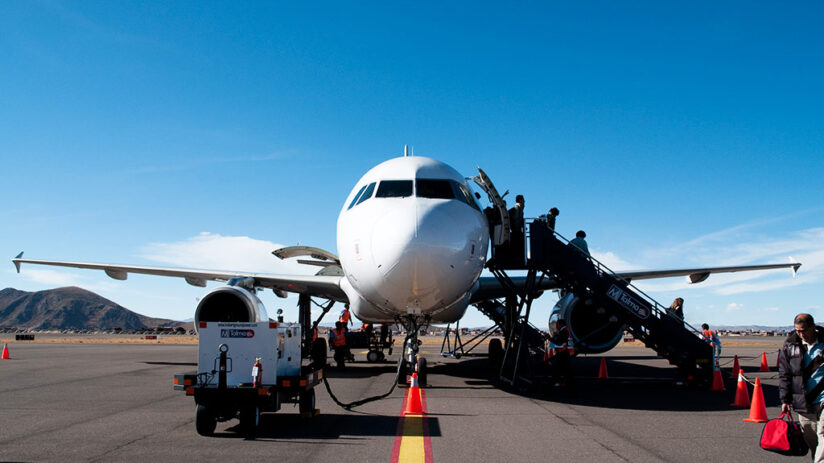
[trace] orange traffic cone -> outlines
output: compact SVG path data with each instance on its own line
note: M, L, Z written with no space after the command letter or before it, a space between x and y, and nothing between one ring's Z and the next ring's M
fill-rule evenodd
M749 417L742 420L746 422L762 423L768 421L767 413L764 399L760 379L756 377L752 403L750 409Z
M766 353L762 351L762 357L761 361L760 372L768 372L769 370L768 363L767 365Z
M725 391L723 380L720 368L718 361L716 361L713 376L713 382L711 390L714 391Z
M402 415L421 415L423 414L420 389L418 383L418 378L417 373L413 373L412 377L411 386L408 390L407 403Z
M608 379L608 375L607 368L605 360L602 356L599 370L598 379Z
M4 343L4 347L2 351L2 359L10 359L10 357L8 348L7 343Z
M737 378L739 374L740 370L740 366L737 354L734 357L734 362L730 378Z
M734 407L741 407L745 408L750 406L750 400L748 390L745 379L744 380L743 372L739 370L737 386L735 399L732 405Z
M777 355L776 362L776 370L779 370L780 368L780 350Z

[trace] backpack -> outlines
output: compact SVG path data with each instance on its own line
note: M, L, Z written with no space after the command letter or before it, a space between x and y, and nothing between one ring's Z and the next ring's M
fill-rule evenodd
M799 424L792 420L792 415L788 412L782 412L778 418L767 421L762 432L760 443L762 449L784 455L793 456L802 456L807 454L808 450L808 446L803 437Z

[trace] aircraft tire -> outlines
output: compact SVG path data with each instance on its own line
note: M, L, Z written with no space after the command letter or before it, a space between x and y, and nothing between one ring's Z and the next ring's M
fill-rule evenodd
M240 411L240 421L242 432L248 436L254 436L256 433L259 426L260 418L260 408L256 405L245 405Z
M196 431L200 436L212 436L216 428L217 420L214 414L209 408L204 405L197 405L195 421Z
M402 363L400 370L400 373L397 379L397 384L400 386L405 386L408 384L407 382L408 364L406 360L405 359Z
M423 386L427 385L427 381L428 369L426 358L422 357L418 357L418 378L419 386Z
M370 350L367 354L367 360L369 363L373 363L377 362L381 360L381 356L379 351Z
M315 369L321 369L326 367L327 363L327 343L325 338L319 337L313 341L311 355Z
M308 390L304 390L299 393L299 412L302 414L306 413L313 414L315 409L315 392L313 388Z
M494 338L490 340L488 348L488 354L490 370L495 371L500 368L503 357L504 352L501 340L498 338Z

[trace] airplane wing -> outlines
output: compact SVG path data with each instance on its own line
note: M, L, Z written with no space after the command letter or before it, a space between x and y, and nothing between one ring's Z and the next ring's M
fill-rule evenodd
M800 263L789 263L787 264L773 264L742 266L716 267L685 269L657 270L643 271L634 271L616 272L617 275L629 281L636 280L662 278L680 276L687 276L690 283L698 283L707 279L711 273L728 273L746 271L778 269L787 268L791 268L794 275L802 264Z
M157 267L123 265L26 259L22 258L22 252L13 260L19 274L22 263L87 269L103 270L109 277L119 280L126 280L129 273L176 277L184 278L187 283L194 286L205 287L207 281L228 282L231 278L242 277L250 277L255 279L255 286L270 288L274 290L306 294L341 301L347 301L347 297L339 285L342 276L318 275L284 275L243 272Z
M714 267L685 269L651 270L616 272L616 275L628 281L637 280L687 276L690 283L699 283L705 280L713 273L730 273L734 272L791 268L794 275L802 263L789 263L787 264L773 264L742 266ZM479 277L479 288L472 294L471 303L489 299L504 297L508 293L495 277ZM559 288L559 282L552 278L545 278L537 282L538 288L544 290ZM526 283L526 277L511 277L512 281L517 288L522 289Z

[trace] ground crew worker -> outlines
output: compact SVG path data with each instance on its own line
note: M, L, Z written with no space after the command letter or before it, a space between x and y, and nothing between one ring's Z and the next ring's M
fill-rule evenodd
M344 308L340 313L339 318L339 322L343 324L343 328L348 331L348 325L355 323L352 321L351 314L347 303Z
M573 394L574 388L574 377L571 362L571 355L569 343L570 333L565 321L561 319L557 321L557 333L549 339L555 346L555 354L552 359L552 377L555 387L561 386L560 379L561 375L563 375L566 386L569 392Z
M367 339L371 338L372 332L373 332L373 328L372 324L366 323L364 323L361 328L361 331L365 332L367 336Z
M782 404L782 412L788 412L792 409L797 412L804 439L808 443L814 462L824 462L824 422L820 419L824 400L824 328L816 326L812 315L803 312L794 318L794 331L787 338L779 353L779 398Z
M716 359L720 356L721 348L721 344L720 340L717 335L717 332L710 330L708 324L704 323L702 326L702 335L705 341L706 341L712 346L714 355Z
M334 357L337 364L338 368L345 368L345 361L349 356L349 351L346 337L347 333L343 325L340 321L335 323L336 328L330 332L330 343L335 352Z
M383 323L380 326L380 343L382 347L386 347L387 340L389 331L389 327L387 324Z

